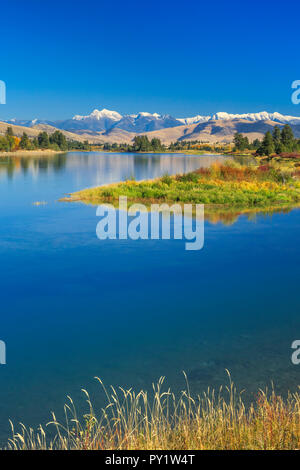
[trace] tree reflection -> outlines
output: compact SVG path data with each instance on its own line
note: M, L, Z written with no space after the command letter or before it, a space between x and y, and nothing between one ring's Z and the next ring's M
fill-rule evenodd
M8 157L0 158L0 173L7 173L8 178L12 178L15 173L21 172L25 174L29 172L41 172L45 173L51 170L58 172L65 168L67 159L66 154L56 154L52 156L44 156L40 157L36 156L32 157L21 157L12 156Z

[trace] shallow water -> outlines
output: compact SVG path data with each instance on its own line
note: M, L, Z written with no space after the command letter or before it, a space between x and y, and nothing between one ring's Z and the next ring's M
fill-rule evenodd
M8 418L32 425L49 421L51 409L59 415L68 393L82 404L80 388L87 388L98 406L102 405L104 399L92 377L99 376L105 383L137 388L151 388L151 383L163 375L167 376L167 382L175 391L184 388L183 369L187 373L193 394L210 387L218 387L227 382L225 369L229 369L237 387L247 389L250 397L261 387L270 386L272 380L278 392L294 391L299 383L300 366L291 364L291 342L300 337L299 300L299 257L298 239L300 223L300 210L269 216L258 215L253 221L242 215L233 225L205 223L205 244L201 251L184 250L184 240L121 240L99 241L96 236L97 217L95 207L74 203L57 202L64 194L87 187L122 180L134 176L138 179L151 178L159 175L184 172L208 165L217 157L207 156L72 153L49 158L13 159L0 162L0 199L1 319L0 338L7 344L7 364L0 366L0 440L5 443L9 433ZM46 201L45 205L32 205L37 201Z

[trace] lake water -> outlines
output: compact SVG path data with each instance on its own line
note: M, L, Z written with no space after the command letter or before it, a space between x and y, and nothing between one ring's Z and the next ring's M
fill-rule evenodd
M7 365L0 365L0 441L5 442L9 434L8 418L32 425L49 421L51 409L60 414L68 393L81 406L85 405L80 388L89 389L96 405L103 405L103 398L93 378L99 375L107 385L150 389L162 374L167 377L167 382L176 392L184 387L183 369L187 374L193 394L226 383L226 367L239 388L247 388L250 397L261 387L270 386L272 380L278 392L295 391L299 381L300 366L291 364L291 342L300 337L299 294L299 280L300 252L298 242L300 223L300 210L249 219L243 215L230 225L205 221L205 247L199 251L185 251L184 240L120 241L99 241L96 236L96 208L78 203L62 203L57 200L68 192L134 177L141 179L189 171L209 164L220 157L207 156L72 153L49 158L0 160L0 204L1 314L0 337L7 344ZM46 205L32 205L37 201L46 201Z

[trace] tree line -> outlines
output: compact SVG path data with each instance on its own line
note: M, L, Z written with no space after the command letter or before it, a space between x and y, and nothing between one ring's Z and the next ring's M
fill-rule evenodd
M236 133L234 137L235 150L241 151L250 150L255 150L257 155L261 156L266 155L268 156L274 154L279 155L283 153L295 153L300 152L300 139L296 139L290 125L286 125L282 128L275 126L272 133L269 131L266 132L262 141L257 139L250 143L247 136L244 136L240 133Z
M103 150L111 151L132 152L162 152L166 150L166 147L161 143L160 139L156 138L149 140L147 135L143 135L139 136L135 136L133 140L133 144L127 144L123 143L119 144L115 143L111 144L106 142L103 146Z
M35 150L42 149L40 150L50 149L60 151L66 151L75 149L82 150L91 150L88 141L81 142L73 140L67 140L64 134L58 130L49 135L46 131L40 132L36 138L30 138L25 131L22 135L21 138L14 135L12 127L8 127L4 136L0 136L0 151L8 151L6 152L21 150Z
M106 143L102 144L94 145L94 147L98 147L106 151L135 152L164 152L168 151L173 152L180 151L193 150L198 149L202 151L206 151L210 152L215 151L222 152L228 151L228 145L219 145L216 147L215 145L205 144L201 141L196 140L192 141L178 141L174 142L169 145L162 144L160 138L154 138L150 140L145 134L140 136L136 136L133 140L133 144L119 143L121 144L113 143Z

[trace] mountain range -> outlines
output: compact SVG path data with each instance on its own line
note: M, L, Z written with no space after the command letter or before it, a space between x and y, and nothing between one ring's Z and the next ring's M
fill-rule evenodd
M59 128L69 138L86 139L92 142L131 142L136 134L146 134L150 137L159 137L163 143L169 143L178 140L199 140L207 142L231 142L235 132L240 132L248 135L249 139L261 138L267 130L272 130L275 125L282 126L289 123L292 127L296 136L300 138L300 117L284 115L277 112L271 113L265 111L257 113L233 114L222 112L209 115L200 115L184 118L176 118L170 115L164 115L141 112L137 114L122 115L118 112L105 109L99 110L95 109L90 115L76 115L71 119L53 121L36 119L32 120L7 120L2 122L14 126L18 126L18 129L26 127L35 131L46 130L50 133ZM0 134L2 128L0 125Z

